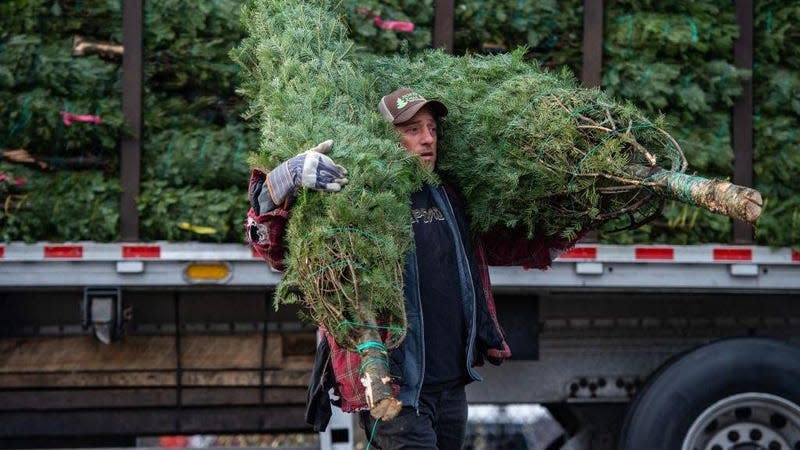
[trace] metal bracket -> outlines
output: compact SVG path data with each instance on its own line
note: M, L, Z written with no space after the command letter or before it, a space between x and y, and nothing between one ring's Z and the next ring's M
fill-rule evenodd
M81 308L82 324L84 329L92 328L97 339L106 344L111 342L120 338L122 334L123 318L123 312L121 294L120 288L85 287Z

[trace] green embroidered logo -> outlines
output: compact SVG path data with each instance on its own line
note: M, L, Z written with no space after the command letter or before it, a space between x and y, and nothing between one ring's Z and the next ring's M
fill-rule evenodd
M397 109L402 109L406 107L410 102L425 100L422 96L414 92L401 96L397 99L396 104Z

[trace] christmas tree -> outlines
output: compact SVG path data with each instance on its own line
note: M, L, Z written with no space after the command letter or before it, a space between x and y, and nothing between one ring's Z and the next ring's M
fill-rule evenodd
M633 226L659 209L663 197L675 198L753 222L760 212L760 195L752 190L684 174L687 165L679 145L658 120L651 121L630 104L619 104L599 90L580 89L569 75L553 75L524 60L522 51L495 57L453 57L437 51L410 58L391 58L355 53L345 25L337 17L334 2L259 0L248 6L243 17L249 35L232 55L247 71L242 91L250 100L250 114L259 120L262 138L260 152L251 163L268 169L325 139L334 138L333 158L349 169L351 183L340 193L334 195L303 191L293 209L288 231L288 263L276 300L279 304L302 302L313 321L331 331L339 344L361 354L367 395L375 417L388 417L400 407L392 397L385 351L399 343L404 331L401 260L411 246L408 197L424 180L435 181L435 175L425 169L398 145L396 134L374 109L381 95L403 85L413 86L426 96L443 99L451 108L443 123L440 172L460 189L466 197L470 219L480 232L498 227L521 227L531 237L557 234L569 238L621 216L633 217Z

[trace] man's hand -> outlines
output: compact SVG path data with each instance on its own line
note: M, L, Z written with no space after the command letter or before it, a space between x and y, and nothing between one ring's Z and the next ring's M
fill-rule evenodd
M334 163L332 159L324 154L333 146L333 140L328 140L286 161L267 174L267 185L270 199L274 205L279 205L291 194L301 187L328 192L337 192L348 182L347 176L347 170L343 167Z

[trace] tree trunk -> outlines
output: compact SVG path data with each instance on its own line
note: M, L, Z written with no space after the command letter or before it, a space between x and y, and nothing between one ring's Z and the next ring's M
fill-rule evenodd
M757 190L747 187L736 185L724 180L711 179L667 170L659 170L648 175L640 172L651 170L643 167L637 171L637 175L642 176L644 184L661 196L704 208L712 212L722 214L738 220L750 223L754 223L760 215L763 203L761 194Z
M392 381L388 369L388 354L383 344L372 346L368 344L381 342L379 334L375 329L365 329L361 336L359 353L362 361L361 369L361 381L365 388L365 392L371 416L376 419L389 420L396 417L403 404L394 397Z

